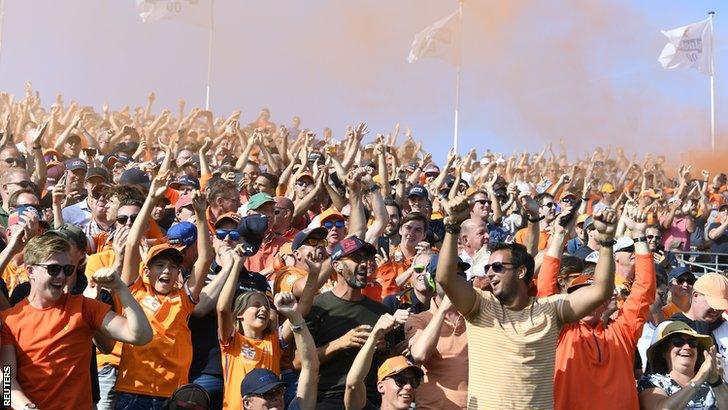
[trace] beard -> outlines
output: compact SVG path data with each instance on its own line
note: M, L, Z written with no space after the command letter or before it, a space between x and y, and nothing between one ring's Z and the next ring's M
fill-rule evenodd
M345 280L347 284L351 287L355 289L362 289L366 287L367 283L368 272L367 271L366 276L362 277L353 271L345 275Z

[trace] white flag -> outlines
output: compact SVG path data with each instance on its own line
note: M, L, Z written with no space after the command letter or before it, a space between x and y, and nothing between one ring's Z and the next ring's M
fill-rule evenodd
M407 61L412 63L422 58L430 57L443 59L454 64L456 63L458 47L457 46L460 36L461 27L458 9L455 12L429 26L415 36L411 48Z
M136 9L144 23L154 22L164 19L174 20L193 25L203 27L211 27L211 14L212 10L211 5L212 0L136 0Z
M668 43L663 49L658 59L663 68L668 69L686 67L695 68L707 75L712 75L712 25L710 19L696 23L666 31L661 31L668 39Z

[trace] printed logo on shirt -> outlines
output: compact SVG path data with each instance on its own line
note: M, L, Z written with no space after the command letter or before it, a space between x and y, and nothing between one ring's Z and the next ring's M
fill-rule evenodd
M256 356L256 350L248 345L244 345L241 350L241 353L244 358L248 360L255 360Z
M161 303L154 297L150 295L148 295L142 299L140 303L141 306L146 309L154 313L155 313L160 309L161 305Z

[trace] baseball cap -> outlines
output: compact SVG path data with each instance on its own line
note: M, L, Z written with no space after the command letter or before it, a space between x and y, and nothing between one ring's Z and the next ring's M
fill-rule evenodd
M200 190L200 181L196 178L191 176L183 175L178 178L177 180L172 182L169 186L174 189L178 189L182 186L190 186L196 189Z
M179 387L172 395L164 408L166 410L189 409L208 409L210 406L210 397L206 390L198 384L190 383Z
M169 243L165 242L153 246L148 250L146 255L144 259L144 265L148 267L153 258L164 255L172 258L175 264L181 265L183 260L183 255L180 249L180 245L173 245Z
M88 167L86 162L83 160L79 158L74 158L70 159L65 162L65 166L67 170L71 171L79 169L87 170Z
M642 197L649 197L655 199L657 199L661 197L662 196L653 189L648 189L646 190L641 192L639 196Z
M320 223L322 223L328 220L333 219L345 220L346 219L344 215L334 208L333 207L325 210L320 214L317 216Z
M58 228L52 231L63 237L70 242L81 248L85 252L88 245L87 237L80 227L67 223L65 223Z
M103 162L107 167L111 168L117 163L121 163L125 165L129 164L132 161L130 157L124 153L120 152L116 152L108 155L104 157Z
M313 175L307 170L303 172L297 177L297 181L303 179L301 178L307 177L313 180Z
M386 378L400 373L408 369L414 370L420 378L424 376L423 370L418 366L409 361L406 357L399 355L385 360L379 368L377 374L377 379L379 383Z
M241 219L238 227L238 231L241 236L245 256L251 256L257 253L261 245L263 237L265 236L268 226L268 218L262 215L253 214Z
M322 227L318 227L316 228L308 228L303 230L299 232L295 235L291 245L291 250L296 250L308 239L325 239L328 234L328 230Z
M217 227L221 222L226 221L231 221L237 224L241 224L242 217L241 215L235 212L229 212L220 216L215 222L214 227Z
M92 178L97 177L103 178L103 182L109 182L111 179L111 177L106 169L95 167L90 167L92 168L88 168L85 180L88 181Z
M181 209L184 207L193 205L192 204L192 195L190 194L185 194L180 196L175 204L175 212L177 213Z
M429 199L429 195L425 187L421 185L414 185L408 190L407 195L407 197L417 196L422 198Z
M132 168L124 171L121 175L119 181L119 185L140 185L148 189L150 187L151 183L149 176L145 172L138 168Z
M589 263L594 263L594 264L598 263L599 257L599 251L594 251L585 257L584 262Z
M272 196L268 194L263 192L259 192L251 196L247 204L247 209L252 210L256 210L263 205L267 203L276 203Z
M197 236L196 226L190 222L186 221L182 221L171 226L167 232L168 242L173 245L183 245L185 248L195 243Z
M337 243L332 252L331 257L331 261L336 261L359 251L362 250L369 256L374 256L376 253L376 248L372 245L363 241L356 236L350 236Z
M585 231L592 226L593 226L594 221L592 217L590 216L588 216L584 219L583 228Z
M423 171L425 174L430 173L440 173L440 170L438 166L434 164L430 163L424 167Z
M577 217L576 224L585 224L586 220L590 217L589 216L588 214L579 214ZM564 197L566 197L565 195Z
M703 294L709 306L716 310L724 310L728 309L728 279L722 275L717 273L706 273L696 280L693 286L694 291Z
M439 254L433 254L427 266L426 267L426 271L430 273L431 275L435 275L439 258ZM467 263L462 261L462 260L458 255L457 259L459 271L458 273L463 272L470 268L472 266Z
M613 248L614 252L626 251L629 252L634 252L634 242L632 238L623 236L616 239L616 242Z
M670 271L668 275L668 282L673 281L671 280L676 279L686 274L690 274L693 278L695 278L694 274L691 271L689 267L685 266L677 266Z
M615 192L615 188L611 183L607 182L601 186L601 187L600 191L604 193L611 193Z
M241 394L243 397L254 394L263 394L286 384L281 381L275 373L267 369L259 368L255 368L246 374L241 384Z
M581 274L571 281L567 289L567 293L571 293L579 288L590 285L595 281L593 275Z

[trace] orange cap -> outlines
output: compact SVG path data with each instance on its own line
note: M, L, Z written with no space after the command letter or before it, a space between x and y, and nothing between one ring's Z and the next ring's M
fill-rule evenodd
M159 244L152 246L148 251L144 259L144 265L148 266L150 261L155 257L163 253L168 253L174 260L177 265L181 265L184 257L181 251L185 246L176 246L171 244L167 242L164 242Z
M594 281L593 275L581 274L571 281L567 289L567 293L571 293L581 287L591 285Z
M703 275L694 283L693 288L696 292L703 294L709 306L716 310L724 310L728 309L728 279L722 275L717 273L707 273Z
M229 220L234 222L238 225L241 221L241 215L235 212L229 212L220 216L216 221L214 225L215 227L223 221L225 220Z
M404 356L398 355L385 360L378 370L378 382L380 382L387 377L389 377L400 373L408 369L412 369L419 373L419 377L424 377L424 372L420 367L413 364L406 358Z
M346 219L344 215L334 208L328 208L318 215L318 220L321 224L327 220L331 219L335 219L344 220Z

